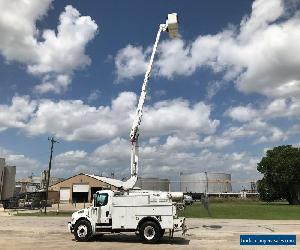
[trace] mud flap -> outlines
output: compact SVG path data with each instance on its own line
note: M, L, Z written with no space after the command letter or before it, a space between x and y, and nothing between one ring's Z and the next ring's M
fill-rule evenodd
M188 229L188 228L185 222L185 217L183 220L182 227L181 225L182 229L182 235L184 236L186 233Z
M174 231L174 229L170 229L169 232L169 240L173 239Z

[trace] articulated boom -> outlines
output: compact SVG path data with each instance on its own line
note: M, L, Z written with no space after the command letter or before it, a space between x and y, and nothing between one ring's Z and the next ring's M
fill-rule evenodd
M165 24L161 24L158 31L151 55L150 60L143 82L141 94L139 100L135 118L132 127L130 135L130 140L132 144L131 155L131 177L136 176L138 172L138 161L139 153L138 148L139 126L140 126L143 113L143 108L147 93L148 83L153 64L154 58L157 48L160 37L160 35L162 31L166 31L167 25Z
M107 179L107 183L124 190L132 189L135 185L137 180L138 170L139 151L138 147L139 147L138 141L139 133L139 128L141 124L141 119L142 119L144 103L146 98L149 78L150 78L152 68L155 55L157 50L158 44L160 37L162 31L167 31L172 39L177 36L177 13L169 14L165 24L160 24L155 41L150 59L144 79L135 117L130 134L130 140L132 144L131 153L131 178L125 182L117 180L111 179Z

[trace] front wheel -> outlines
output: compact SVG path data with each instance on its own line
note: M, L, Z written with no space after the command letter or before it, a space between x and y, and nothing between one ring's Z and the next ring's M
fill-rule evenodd
M92 230L91 225L88 221L84 220L83 220L76 222L74 229L74 235L76 240L79 241L87 241L91 238L92 234Z
M147 222L143 223L140 229L140 236L143 242L146 243L156 243L161 237L160 229L156 222L150 221L145 221Z

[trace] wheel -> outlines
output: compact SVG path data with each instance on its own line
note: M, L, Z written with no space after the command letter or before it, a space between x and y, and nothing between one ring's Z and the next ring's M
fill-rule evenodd
M92 234L92 230L91 225L88 221L84 220L80 220L75 224L74 231L74 235L76 240L79 241L87 241L91 238Z
M140 236L143 242L146 243L156 243L161 237L161 230L158 225L158 224L152 221L147 221L143 223L140 229Z

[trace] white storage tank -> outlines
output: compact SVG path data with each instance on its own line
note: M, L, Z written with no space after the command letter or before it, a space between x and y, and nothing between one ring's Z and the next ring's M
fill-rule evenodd
M232 192L231 179L231 174L223 173L213 173L199 172L201 173L185 174L181 173L180 178L180 188L181 192L188 193L196 193L200 194L207 193L227 193Z
M146 178L138 177L138 178L137 182L135 186L144 190L159 191L170 191L170 182L168 179L152 178Z

